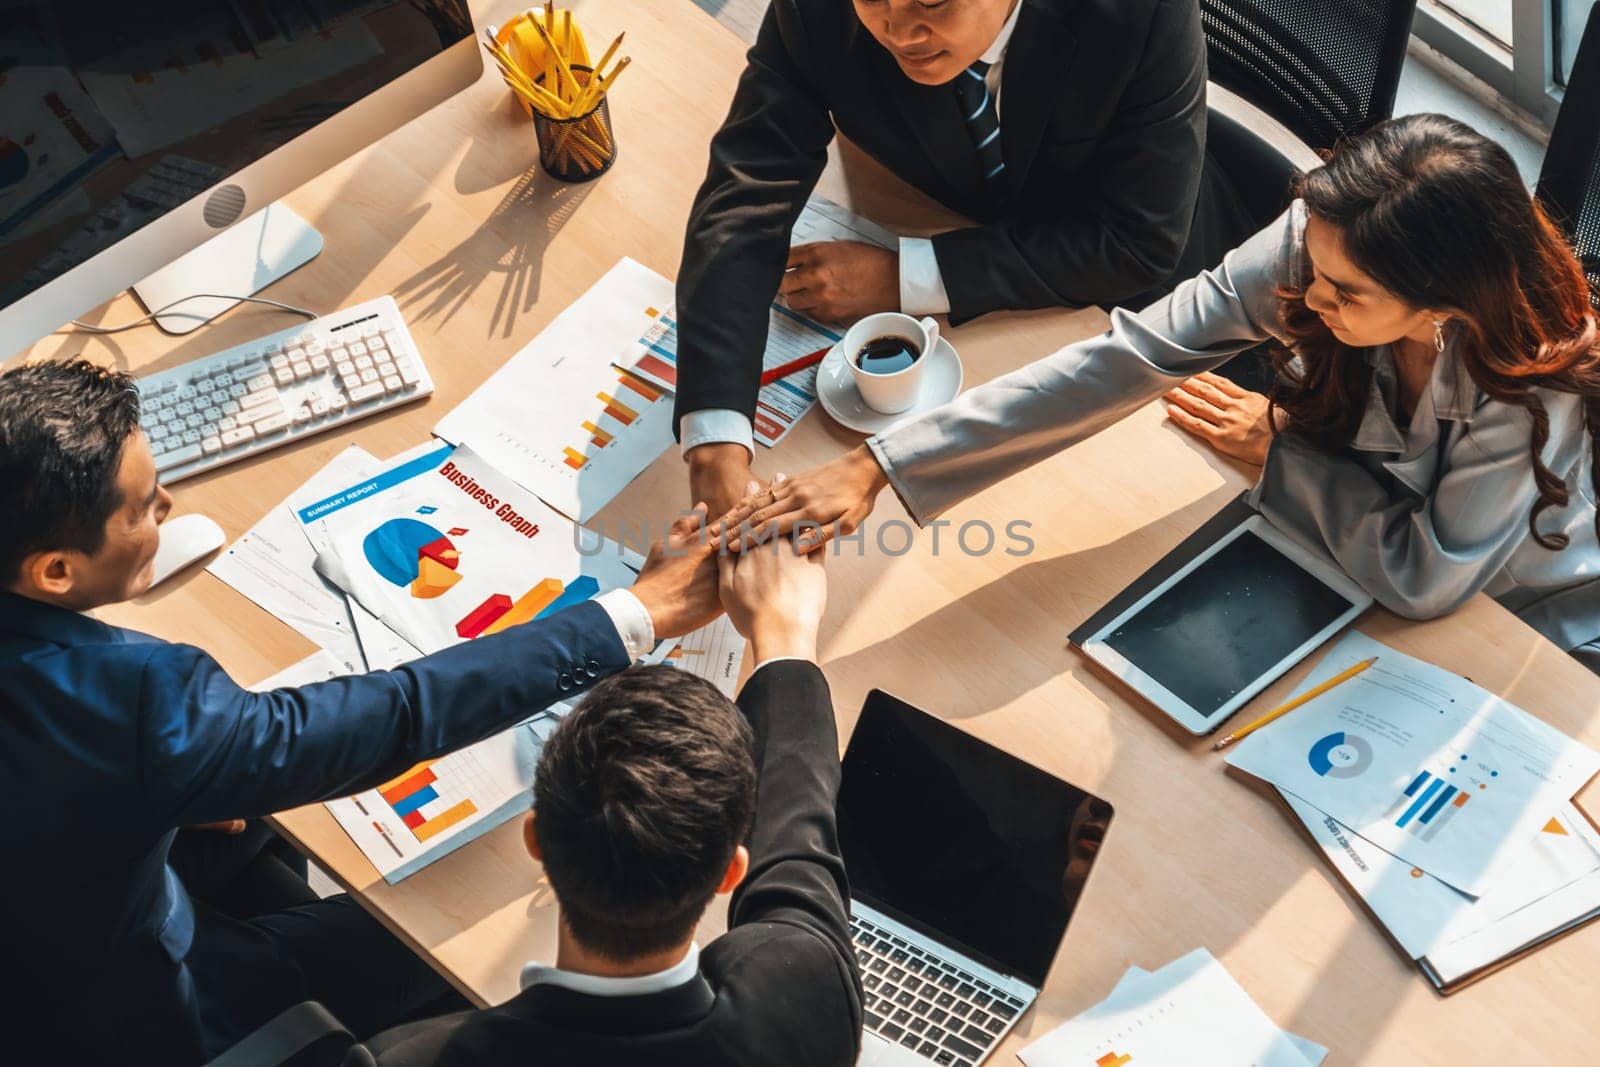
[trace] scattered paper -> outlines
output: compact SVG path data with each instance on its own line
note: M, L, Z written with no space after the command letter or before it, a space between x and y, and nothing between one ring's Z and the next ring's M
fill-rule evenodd
M1259 1007L1209 951L1201 948L1152 973L1125 977L1105 1001L1060 1026L1018 1053L1027 1067L1110 1067L1181 1064L1185 1067L1311 1067L1327 1050L1284 1033Z
M248 687L255 692L266 692L282 688L293 688L330 680L357 672L346 669L345 665L326 650L320 650L285 669Z
M672 397L658 386L612 364L613 357L631 344L673 296L672 282L625 257L437 425L434 432L449 442L467 446L552 507L582 524L592 517L673 444Z
M1290 794L1284 797L1329 860L1413 960L1437 954L1455 942L1489 928L1546 899L1571 884L1600 873L1600 836L1570 801L1549 820L1481 897L1474 899L1362 839L1338 821Z
M725 614L712 622L672 643L657 661L688 671L713 683L728 699L734 699L746 644Z
M1227 762L1290 793L1402 860L1475 898L1489 890L1539 831L1600 768L1600 754L1458 676L1351 631L1333 647L1306 682L1312 686L1365 658L1379 657L1374 666L1245 739L1229 754Z
M329 653L342 665L347 674L369 669L343 593L337 586L319 576L314 569L317 551L304 534L294 512L294 501L307 502L322 499L336 490L356 482L380 466L380 460L353 444L337 455L286 501L270 509L259 522L208 566L208 571Z

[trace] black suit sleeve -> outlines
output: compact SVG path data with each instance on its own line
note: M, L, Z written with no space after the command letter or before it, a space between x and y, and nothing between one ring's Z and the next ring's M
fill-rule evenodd
M1140 66L1118 104L1115 117L1087 167L1091 178L1048 210L1034 210L1008 216L991 225L952 231L933 237L934 250L951 305L950 319L955 324L992 310L1114 303L1148 290L1169 278L1183 251L1199 194L1205 138L1205 43L1195 0L1166 0L1155 10ZM1003 137L1005 98L1001 98ZM1035 160L1035 172L1047 161Z
M684 413L711 408L732 409L754 417L768 325L768 311L785 270L792 228L823 169L834 130L829 109L807 73L811 51L804 26L789 0L774 0L767 12L725 121L711 143L708 172L691 210L677 285L679 383L675 403L675 433Z
M757 669L740 693L739 704L755 731L759 779L755 816L749 843L751 862L749 874L730 902L729 931L747 923L785 923L806 928L827 945L849 986L853 1028L860 1030L862 994L849 932L849 891L836 826L835 806L841 778L837 735L830 692L822 672L814 663L782 660Z

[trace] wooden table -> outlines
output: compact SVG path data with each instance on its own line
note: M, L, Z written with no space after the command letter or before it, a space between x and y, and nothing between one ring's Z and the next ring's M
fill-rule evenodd
M1345 896L1284 817L1256 790L1225 774L1219 757L1103 681L1066 643L1064 634L1248 484L1247 473L1185 439L1152 408L958 508L937 541L923 530L905 554L849 551L831 562L832 594L821 649L844 738L868 689L881 686L1115 803L1117 819L1041 998L997 1056L996 1062L1102 997L1129 964L1157 967L1201 944L1210 948L1278 1023L1331 1047L1330 1064L1594 1063L1593 989L1600 978L1600 929L1585 930L1453 998L1440 1000ZM352 440L383 456L423 441L434 423L625 254L672 277L692 195L704 173L705 150L743 64L743 45L684 0L582 0L576 5L592 42L626 29L634 63L611 108L622 155L612 172L593 185L563 186L538 172L533 131L491 71L476 86L286 198L328 237L322 256L272 288L272 297L327 310L394 293L439 386L431 400L176 486L178 513L203 510L237 537ZM387 885L320 806L284 813L279 824L369 908L479 1003L512 996L523 961L554 958L554 897L509 824L394 887ZM1564 730L1600 746L1600 683L1490 600L1480 596L1451 618L1419 625L1374 612L1361 629L1405 651L1461 671ZM252 683L312 652L305 639L198 569L143 600L101 612L106 620L207 647L238 679ZM969 387L1106 325L1099 311L998 314L948 332L964 358ZM53 338L34 347L31 358L76 354L146 372L283 327L284 318L244 308L185 340L144 331L103 339ZM949 218L849 150L837 154L822 191L910 234L935 230ZM661 517L687 504L685 472L675 449L660 459L598 518L606 528ZM860 440L816 412L777 451L759 450L757 473L804 470ZM968 556L955 541L960 523L1030 521L1033 553ZM1305 664L1258 699L1252 711L1274 704L1310 667ZM892 494L884 494L873 521L906 520ZM119 322L135 311L125 297L98 314ZM478 15L495 22L522 5L499 1ZM716 908L699 933L703 944L724 927Z

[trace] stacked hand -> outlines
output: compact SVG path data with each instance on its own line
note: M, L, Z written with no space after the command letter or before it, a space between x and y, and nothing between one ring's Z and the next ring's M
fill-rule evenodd
M838 534L853 534L873 508L877 496L889 481L871 452L863 444L838 458L793 478L778 477L768 489L753 491L710 529L712 538L725 538L730 549L740 553L771 539L796 535L797 548L809 552L821 547Z
M757 664L780 656L816 660L817 633L826 603L825 553L801 551L790 539L781 538L741 554L725 553L718 557L721 601L736 629L749 640ZM751 493L757 492L760 486L750 483Z
M704 503L699 503L689 515L681 516L672 523L665 541L654 543L632 591L650 613L657 639L684 635L712 621L722 610L718 595L717 550L705 530L706 512Z

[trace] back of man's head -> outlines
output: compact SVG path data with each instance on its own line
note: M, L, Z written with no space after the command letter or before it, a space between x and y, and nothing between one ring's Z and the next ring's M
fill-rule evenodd
M94 556L105 542L107 520L121 503L118 476L123 449L139 422L139 395L133 377L80 361L26 363L0 375L0 499L6 515L0 525L0 588L17 581L23 560L36 551L68 548Z
M707 681L669 666L632 669L599 683L556 730L543 748L534 786L535 831L545 867L573 937L587 950L623 962L671 948L686 941L723 879L752 822L756 780L752 732L738 708Z

